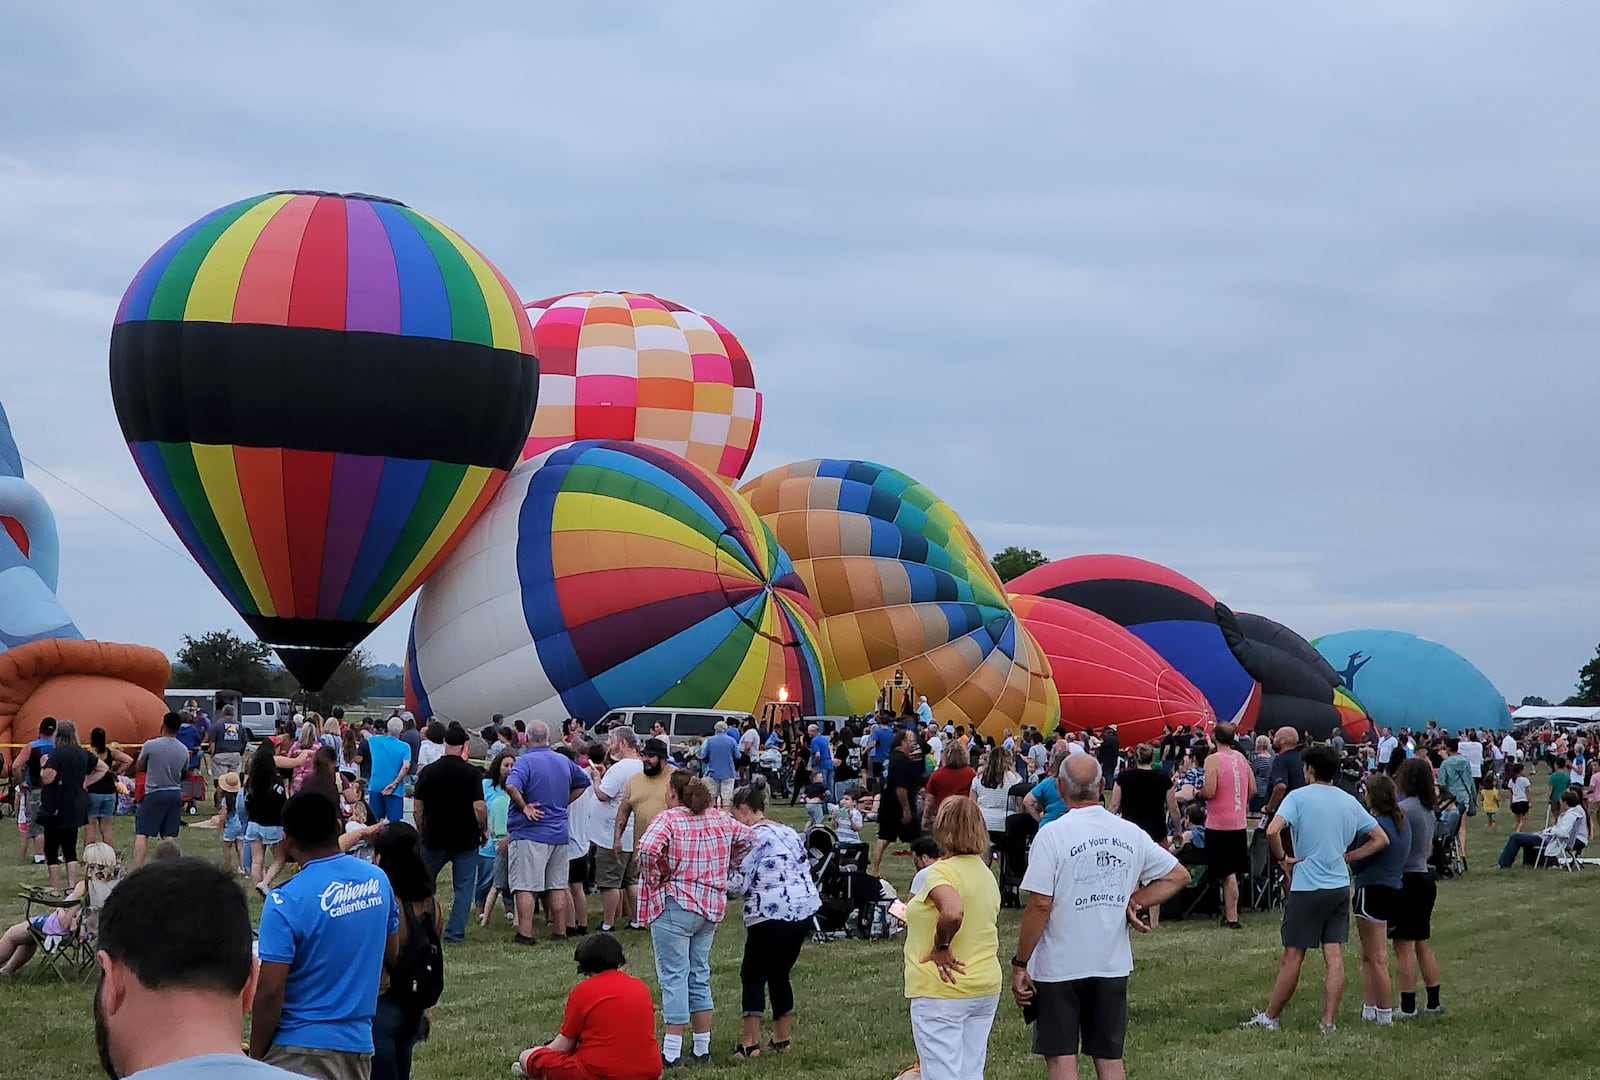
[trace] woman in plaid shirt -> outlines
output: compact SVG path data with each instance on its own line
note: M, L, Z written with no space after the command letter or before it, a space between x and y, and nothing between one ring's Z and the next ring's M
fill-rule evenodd
M726 912L729 875L753 848L754 832L724 812L710 809L712 798L706 783L680 770L671 775L666 809L657 815L636 845L640 868L639 920L650 926L665 1026L662 1050L664 1062L670 1066L681 1059L684 1028L693 1026L692 1061L709 1064L713 1004L709 980L711 947L716 927Z

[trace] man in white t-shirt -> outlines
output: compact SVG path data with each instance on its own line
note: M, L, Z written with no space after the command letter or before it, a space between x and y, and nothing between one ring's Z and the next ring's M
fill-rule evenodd
M631 813L617 845L614 831L609 830L593 837L597 847L595 862L596 885L602 892L602 931L610 932L617 922L631 920L637 906L639 869L635 853L635 830ZM613 822L629 780L643 771L643 764L640 758L637 733L630 727L620 726L611 731L607 741L607 754L614 761L595 788L595 800L612 815Z
M1012 994L1033 1026L1032 1051L1046 1058L1049 1077L1076 1076L1076 1057L1080 1051L1093 1058L1099 1080L1125 1077L1122 1061L1127 1024L1127 983L1133 967L1129 928L1150 932L1140 913L1179 893L1191 880L1188 871L1140 827L1108 812L1100 804L1104 783L1099 761L1087 753L1067 755L1060 770L1069 812L1042 828L1034 841L1021 888L1029 894L1012 963Z
M1504 736L1501 741L1500 746L1502 752L1508 762L1520 760L1520 755L1517 743L1513 735L1508 732Z
M1484 752L1484 745L1478 739L1477 732L1469 730L1458 741L1459 753L1468 763L1474 780L1481 780L1483 774Z
M942 754L944 740L940 735L937 728L933 728L928 738L928 743L932 757L936 764L942 764L943 759Z
M1388 727L1383 727L1377 746L1377 760L1380 767L1392 772L1391 764L1393 756L1399 748L1399 741Z
M739 737L739 755L737 763L742 781L748 783L756 773L758 756L761 748L761 737L753 716L746 718L743 730Z

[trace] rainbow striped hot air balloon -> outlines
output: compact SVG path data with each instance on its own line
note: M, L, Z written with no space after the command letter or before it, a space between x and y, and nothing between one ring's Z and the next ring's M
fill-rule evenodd
M476 527L419 595L407 661L408 688L422 714L472 718L494 714L554 721L571 715L593 722L615 707L651 706L752 711L785 686L806 715L821 710L823 670L813 609L792 563L745 500L705 471L661 449L617 441L581 441L519 465Z
M173 237L140 269L121 302L110 342L111 387L119 422L144 479L179 536L219 589L306 688L319 689L346 654L423 582L476 519L518 459L535 409L538 377L530 324L513 289L490 263L451 229L400 203L371 196L285 191L249 198L214 211Z

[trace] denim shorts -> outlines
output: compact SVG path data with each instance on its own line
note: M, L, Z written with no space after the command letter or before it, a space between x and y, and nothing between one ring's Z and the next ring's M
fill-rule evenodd
M259 841L266 847L274 846L281 842L283 835L283 830L281 826L268 826L252 822L246 826L245 839L252 842Z
M223 835L224 842L240 841L246 839L249 823L243 817L230 816L225 819Z
M88 816L89 820L109 818L115 816L117 808L117 793L88 793Z

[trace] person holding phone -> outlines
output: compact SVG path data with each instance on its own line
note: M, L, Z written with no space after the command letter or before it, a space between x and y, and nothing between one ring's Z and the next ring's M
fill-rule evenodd
M1105 781L1099 761L1088 754L1072 754L1061 764L1059 773L1070 812L1039 829L1020 888L1028 894L1012 964L1012 995L1033 1028L1032 1051L1045 1058L1051 1080L1076 1077L1079 1051L1092 1057L1099 1080L1115 1080L1126 1075L1122 1059L1127 1026L1127 985L1133 966L1129 930L1151 931L1143 914L1181 891L1189 883L1190 873L1140 826L1110 813L1099 804Z

